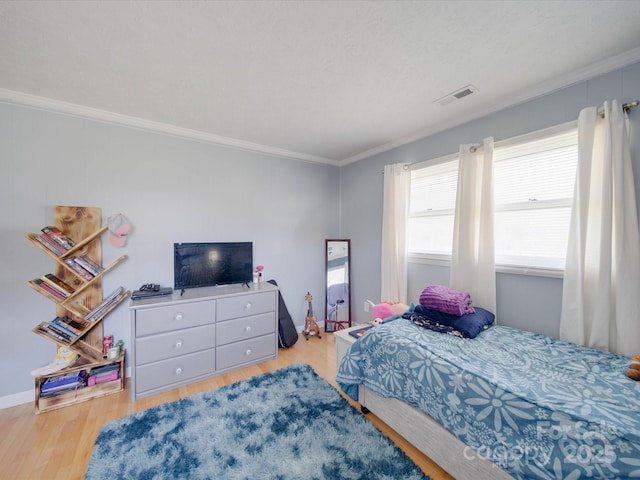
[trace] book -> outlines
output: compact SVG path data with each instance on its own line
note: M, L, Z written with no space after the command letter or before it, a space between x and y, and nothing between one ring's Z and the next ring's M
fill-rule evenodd
M67 236L60 230L54 226L47 226L43 228L42 227L41 232L56 242L65 249L65 251L70 249L75 246L75 242Z
M64 292L68 295L72 295L75 291L75 289L54 275L49 273L44 275L41 279L53 287Z
M55 331L49 328L49 322L41 322L38 326L38 330L47 335L62 343L66 344L70 344L70 339L63 336L59 334Z
M48 290L53 290L59 294L64 298L66 299L69 295L69 293L65 290L58 286L54 283L50 281L47 281L44 277L44 276L39 279L43 282L41 284L42 288L46 288Z
M86 255L81 255L74 258L74 261L80 265L83 268L95 276L101 273L105 269L99 265L94 262Z
M87 320L94 321L101 317L106 311L114 305L126 294L123 287L118 287L96 307L86 315L85 315L84 319Z
M66 299L65 295L60 292L52 287L41 279L35 279L30 282L35 285L40 289L48 293L57 299L62 300Z
M366 334L368 330L369 330L374 327L372 326L369 326L365 327L361 328L363 329L354 330L350 331L349 334L350 335L356 338L359 338Z
M44 240L55 246L56 249L63 253L67 252L69 249L66 247L57 242L54 237L45 233L42 233L41 236Z
M76 339L77 335L73 334L69 331L66 330L54 323L50 322L46 325L47 331L55 333L59 336L63 337L66 341L70 342Z
M81 333L91 325L91 322L86 321L82 319L77 319L71 318L64 316L66 317L58 317L56 318L73 328L77 330Z
M38 242L49 250L57 256L58 256L64 253L64 251L50 240L50 239L45 238L45 236L41 234L41 235L36 236L35 238Z
M64 263L76 272L80 276L86 280L90 280L94 278L94 275L89 272L83 268L80 264L75 261L75 257L64 259Z
M71 372L63 374L49 377L42 383L41 390L42 392L46 392L58 390L65 388L78 386L82 383L86 376L85 370L80 370Z
M119 363L115 363L111 364L104 365L92 368L89 373L90 376L94 376L99 377L109 375L112 371L121 369Z
M56 317L48 324L53 327L61 330L71 336L75 338L81 334L81 332L63 321L60 317Z
M100 375L91 375L88 377L87 384L88 386L92 386L101 383L116 380L119 378L120 374L119 370L115 369Z

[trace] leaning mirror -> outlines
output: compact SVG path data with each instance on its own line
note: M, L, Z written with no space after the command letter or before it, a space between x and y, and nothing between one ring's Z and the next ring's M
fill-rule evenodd
M325 323L325 332L331 332L351 326L350 289L350 240L346 239L327 239L325 242L326 274Z

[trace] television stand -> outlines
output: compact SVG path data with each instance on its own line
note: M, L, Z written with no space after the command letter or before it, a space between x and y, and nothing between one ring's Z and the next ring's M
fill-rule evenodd
M186 289L184 288L182 288L181 291L180 296L183 296L184 292L185 294Z
M243 286L245 286L245 284L247 288L251 288L250 287L248 280L247 282L243 282L242 285Z
M189 289L189 295L182 297L175 296L131 301L130 305L131 319L131 343L129 357L131 364L131 379L127 388L131 390L132 401L269 360L278 359L278 287L265 283L260 290L248 290L239 284L213 288Z

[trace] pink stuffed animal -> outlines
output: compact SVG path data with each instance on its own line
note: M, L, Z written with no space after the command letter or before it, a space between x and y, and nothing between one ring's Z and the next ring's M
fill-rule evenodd
M383 323L384 319L391 316L401 314L410 308L406 305L401 303L396 303L392 304L385 302L378 304L373 306L372 312L373 322L372 322L375 327Z

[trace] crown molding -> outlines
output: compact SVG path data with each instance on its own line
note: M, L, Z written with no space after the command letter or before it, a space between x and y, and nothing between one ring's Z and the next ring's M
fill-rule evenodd
M69 115L142 130L165 135L188 139L221 146L306 162L319 163L338 166L339 162L331 159L254 143L163 123L94 108L11 90L0 88L0 102Z
M342 166L359 161L430 136L448 129L545 95L569 86L635 63L640 62L640 46L626 52L541 83L535 87L520 91L486 107L471 110L455 119L412 134L341 160L336 160L254 143L232 138L131 116L11 90L0 88L0 102L75 116L103 122L191 140L273 156L307 162L325 164L335 166Z
M427 137L468 122L525 102L547 95L582 81L588 80L609 72L640 62L640 46L633 49L611 57L604 60L543 82L532 88L528 88L507 96L499 102L492 104L488 107L472 110L454 120L442 122L436 126L415 133L344 159L340 162L341 166L356 162Z

